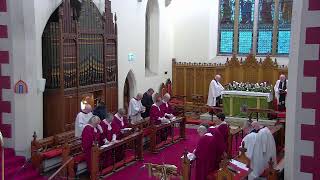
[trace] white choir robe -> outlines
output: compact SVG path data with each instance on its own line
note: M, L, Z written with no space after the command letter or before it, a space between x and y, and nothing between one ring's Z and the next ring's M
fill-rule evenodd
M132 98L129 103L128 112L128 117L130 117L132 125L133 124L135 124L138 123L141 119L142 121L141 112L144 108L144 107L141 102L141 101L142 100L138 101L134 98Z
M279 104L279 96L280 96L279 92L279 88L280 80L277 80L275 86L274 87L275 97L277 100L277 104ZM288 88L288 80L286 80L286 85ZM288 89L284 90L287 91L287 90ZM283 82L282 84L284 84Z
M250 160L250 167L252 170L248 177L248 180L253 180L258 177L263 173L264 169L264 165L263 150L261 144L262 141L261 136L259 139L258 133L251 133L247 135L246 135L242 141L243 142L245 143L245 147L247 150L246 155Z
M76 118L75 123L75 137L81 137L82 132L85 126L93 115L91 112L87 114L82 112L79 112Z
M258 136L262 138L262 145L263 153L264 163L264 167L266 168L268 167L268 163L271 157L275 165L277 164L276 151L276 144L273 136L271 132L268 127L266 127L258 131Z
M220 83L215 80L212 80L209 86L209 90L208 94L207 105L210 106L216 106L216 99L217 97L222 95L222 90L223 92L224 88Z

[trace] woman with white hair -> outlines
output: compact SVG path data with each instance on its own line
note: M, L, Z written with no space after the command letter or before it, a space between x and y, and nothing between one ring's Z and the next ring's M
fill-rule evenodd
M89 123L85 125L81 135L82 139L82 148L85 155L85 159L87 163L88 171L92 170L91 169L91 151L92 145L96 142L98 142L100 146L101 145L103 144L102 139L102 134L99 129L100 118L97 116L92 116L88 122Z
M160 106L161 111L164 113L165 117L169 119L173 119L174 118L173 111L170 104L169 103L171 96L170 98L170 94L167 93L163 96L162 103Z

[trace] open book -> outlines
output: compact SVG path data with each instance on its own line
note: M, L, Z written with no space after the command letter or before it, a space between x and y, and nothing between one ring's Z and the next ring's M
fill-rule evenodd
M231 159L230 163L231 163L235 165L241 169L246 170L244 171L249 171L249 168L247 168L247 165L243 163L233 159Z

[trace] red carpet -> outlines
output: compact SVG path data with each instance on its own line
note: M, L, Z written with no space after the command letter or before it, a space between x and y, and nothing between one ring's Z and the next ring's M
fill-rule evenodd
M195 149L199 136L197 133L196 129L186 129L187 139L169 147L168 147L157 154L153 154L148 152L145 152L144 157L144 162L147 163L164 164L162 163L175 165L178 167L178 171L180 172L181 162L181 156L182 156L185 149L192 152ZM148 170L145 168L143 168L143 162L137 162L131 166L125 168L106 178L106 180L142 180L157 179L148 177Z
M12 149L5 149L5 179L12 180L43 180L46 178L41 177L37 171L32 168L30 163L26 163L28 164L22 170L21 167L25 164L26 160L25 157L21 156L16 156L14 150ZM2 165L0 165L0 166L2 170Z

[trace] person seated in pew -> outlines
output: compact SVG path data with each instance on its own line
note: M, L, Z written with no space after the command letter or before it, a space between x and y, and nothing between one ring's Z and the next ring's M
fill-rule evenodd
M219 169L219 165L221 157L223 153L221 151L224 147L223 143L221 144L222 139L215 134L208 132L208 125L206 124L201 124L197 130L200 137L196 149L194 150L194 154L196 162L196 179L199 180L206 180L210 172L214 171Z
M160 107L162 103L162 99L160 95L161 94L156 93L154 97L154 103L151 107L150 112L150 123L153 125L159 125L163 123L170 123L170 120L166 118L164 112L160 110L162 109ZM157 143L158 145L161 141L165 141L167 139L169 130L166 128L157 133Z
M173 111L169 103L170 97L171 99L170 94L167 93L163 96L162 103L160 106L160 109L164 114L165 117L169 119L174 119Z
M251 167L252 171L247 179L252 180L258 178L268 166L268 161L269 161L271 157L276 163L276 155L275 144L274 139L269 129L266 127L261 126L258 122L252 122L252 124L251 124L253 128L251 132L247 135L246 135L242 141L243 142L245 143L245 147L247 150L246 155L250 160L251 164L250 165L250 169Z
M93 111L93 115L99 116L98 117L102 120L104 120L106 117L107 112L105 104L103 101L99 100L96 107L95 107Z
M112 124L113 120L113 115L111 113L107 113L109 114L106 114L105 120L104 118L100 123L101 129L102 127L103 135L103 139L105 144L110 144L108 143L112 142L116 141L116 133L115 135L113 128L112 129L113 122Z
M142 98L142 94L140 93L138 93L136 97L132 98L129 103L128 112L128 116L131 121L130 122L131 124L135 124L139 123L142 119L141 114L142 113L146 111L146 109L142 104L141 102Z
M122 139L124 134L122 133L124 132L123 129L128 128L129 128L129 123L126 117L125 118L126 110L122 108L120 108L116 114L115 114L112 122L112 126L113 132L116 136L117 141L118 140Z
M91 169L91 151L93 144L97 142L99 145L99 146L103 145L102 136L101 129L100 131L99 125L101 120L100 119L98 116L92 116L89 120L87 124L85 125L81 135L82 139L82 148L85 155L85 159L87 164L87 170L90 171Z
M75 121L75 137L80 137L84 128L84 127L88 122L90 118L92 118L93 115L91 111L92 111L92 108L90 104L85 104L81 110L78 114Z

